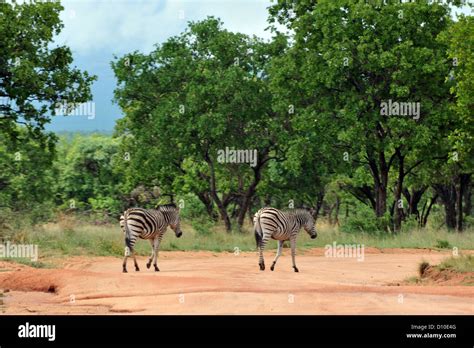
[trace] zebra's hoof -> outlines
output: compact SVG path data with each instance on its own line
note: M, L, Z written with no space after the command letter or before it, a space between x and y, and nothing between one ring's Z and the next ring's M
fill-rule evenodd
M127 273L129 272L125 269L123 269L123 273Z
M159 272L160 271L158 267L156 265L154 268L155 272Z
M261 272L262 271L266 270L265 269L265 265L263 264L259 264Z
M272 270L270 271L274 271L275 265L273 264L270 269Z
M293 267L295 272L299 272L299 271L297 267Z
M140 271L139 267L136 267L135 270L136 272Z
M147 269L149 269L151 266L151 262L146 264Z

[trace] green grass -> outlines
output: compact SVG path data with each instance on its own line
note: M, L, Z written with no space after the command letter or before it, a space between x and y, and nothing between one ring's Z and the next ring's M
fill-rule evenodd
M385 233L376 235L362 232L358 233L344 233L328 227L322 224L319 231L317 240L306 239L303 245L307 245L312 244L321 247L334 241L340 244L363 244L367 247L386 248L431 248L438 249L456 247L459 249L474 249L474 230L466 231L462 233L453 232L449 232L445 230L437 230L429 228L419 230L418 228L408 232L402 232L395 234L391 234Z
M18 233L24 243L38 244L40 259L46 258L50 256L73 255L115 256L120 257L124 254L124 241L118 224L95 225L70 218L66 220L35 227ZM314 240L310 239L306 232L301 231L297 242L299 250L304 249L324 246L335 242L339 244L363 244L367 247L386 248L430 248L441 249L456 247L460 250L467 249L474 249L474 231L470 230L462 233L450 232L443 230L425 229L393 234L345 233L321 223L318 227L318 238ZM174 236L174 232L169 229L164 237L160 250L185 251L195 251L204 250L216 252L234 252L237 248L241 251L256 251L256 246L251 224L246 225L243 232L234 231L230 233L225 232L221 224L212 224L205 222L193 221L189 223L182 222L183 236L179 239ZM139 255L150 255L150 245L148 241L139 240L136 246L136 250ZM267 249L275 249L277 243L271 240ZM34 267L48 267L40 262L31 264Z
M474 255L461 255L459 256L446 258L438 265L433 267L439 271L449 271L454 272L458 274L466 274L465 278L462 280L461 285L474 286L474 277L467 274L474 272ZM408 283L423 283L424 272L429 266L428 262L423 261L419 266L419 277L412 277L407 279Z
M413 276L406 279L406 281L407 283L412 284L419 284L420 282L420 278L416 276Z
M461 255L459 256L446 258L439 264L434 266L433 268L438 271L446 271L446 270L458 273L470 273L474 272L474 255ZM410 277L405 280L406 283L414 285L419 284L423 284L426 280L426 276L425 272L430 266L429 262L423 261L418 265L418 276L414 276ZM474 286L474 277L469 275L465 275L467 276L462 280L461 285Z
M13 262L29 266L35 268L50 268L53 266L50 264L39 261L33 261L29 259L25 258L0 258L0 261L6 261Z
M451 257L443 261L438 267L441 270L447 270L445 269L453 270L456 272L461 273L474 272L474 255L464 255L457 257Z
M448 241L444 240L437 240L436 247L442 249L447 249L452 248L452 247Z

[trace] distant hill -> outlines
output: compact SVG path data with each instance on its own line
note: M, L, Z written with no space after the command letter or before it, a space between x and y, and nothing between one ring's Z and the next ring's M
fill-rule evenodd
M59 137L60 137L68 139L72 139L75 135L79 134L85 136L95 134L99 134L108 136L112 136L114 131L110 130L97 130L89 131L83 130L85 131L61 131L53 132Z

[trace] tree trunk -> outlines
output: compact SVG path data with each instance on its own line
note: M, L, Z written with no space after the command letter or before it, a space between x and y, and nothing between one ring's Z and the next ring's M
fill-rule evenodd
M449 201L444 203L445 207L445 213L446 215L445 220L447 228L451 230L456 228L456 212L455 201Z
M405 174L404 169L404 156L402 156L400 151L398 148L396 152L399 162L399 169L397 183L395 191L395 195L394 226L394 231L399 232L401 228L402 220L404 216L402 197L403 183Z
M216 215L214 210L213 207L213 202L208 192L198 192L197 195L200 201L204 204L206 211L208 215L213 221L217 220L218 216Z
M377 185L376 188L376 216L379 217L383 217L386 211L386 206L387 194L386 187L383 185Z
M427 223L427 220L431 210L432 207L436 202L439 194L435 193L434 197L431 199L427 209L425 210L426 204L427 206L427 202L425 202L425 204L422 210L422 213L420 219L420 224L418 224L422 227L425 227Z
M407 211L409 215L415 215L415 217L419 222L421 217L418 207L418 203L419 204L422 198L428 187L429 186L422 186L422 187L418 189L413 187L411 192L407 189L403 189L403 194L408 202L408 209Z
M374 186L364 185L359 187L355 187L350 185L344 185L344 187L343 188L347 190L352 196L364 204L368 205L370 207L374 210L374 213L376 210L376 204L374 192Z
M227 213L226 209L218 205L218 207L221 217L224 222L226 231L229 232L230 232L232 228L230 219Z
M335 205L335 204L332 205L327 207L329 208L328 211L328 221L330 226L333 226L334 222L333 223L332 215Z
M254 179L247 190L246 191L242 200L242 204L241 204L237 219L237 221L239 229L242 227L245 219L245 216L250 208L251 204L251 202L256 192L256 188L260 180L260 168L255 168L254 171Z
M456 186L456 201L457 209L456 214L457 212L456 223L456 228L458 232L462 232L463 230L463 215L464 211L463 206L463 198L465 194L467 184L468 186L469 184L470 178L470 174L460 174L458 179L458 183Z
M463 210L462 206L463 200L463 180L462 175L459 175L458 184L457 182L456 189L456 209L457 207L456 216L456 228L458 232L462 232L463 228Z
M210 194L217 206L222 220L224 221L226 232L230 232L232 227L230 219L227 212L226 206L222 202L218 195L216 186L216 182L214 164L208 153L205 154L205 159L209 166L210 170Z
M244 222L246 214L250 207L253 198L256 192L256 189L261 179L261 172L264 166L268 159L267 156L269 150L263 150L261 155L258 158L256 166L253 169L252 167L254 176L253 180L246 191L242 200L242 204L239 213L237 221L239 229L240 230Z
M316 202L315 209L315 213L313 217L314 217L315 221L318 219L321 209L323 205L325 194L324 190L320 190L322 191L318 192Z
M246 193L242 201L242 204L238 213L237 220L237 222L239 230L241 229L244 223L245 217L247 213L250 208L250 203L256 191L249 188Z
M466 216L470 216L472 212L472 199L471 201L472 192L471 177L469 174L467 179L466 186L464 192L464 206L463 204L464 210L464 215Z
M451 230L456 228L456 189L453 184L437 184L433 186L441 199L444 205L445 209L445 221L447 228Z
M335 215L334 224L338 226L339 226L339 216L340 204L340 200L339 196L336 196L335 211Z
M379 152L378 167L376 160L372 159L369 159L369 164L371 171L372 176L374 180L375 206L375 212L377 217L383 217L387 209L386 200L387 202L387 188L389 171L390 167L387 163L385 159L385 155L383 151Z
M254 199L253 198L250 202L249 207L247 212L249 221L251 222L249 223L253 223L253 218L252 209L255 202L254 203Z

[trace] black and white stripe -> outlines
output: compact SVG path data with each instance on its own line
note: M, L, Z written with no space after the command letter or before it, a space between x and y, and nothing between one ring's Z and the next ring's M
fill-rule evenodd
M128 256L132 255L134 259L135 270L139 271L134 249L134 246L138 238L150 240L152 248L152 253L147 263L147 268L150 268L152 261L154 266L155 271L159 271L157 265L158 249L164 234L169 225L178 238L183 234L180 228L179 209L174 204L160 205L155 209L151 209L133 208L126 210L120 218L120 225L125 237L125 256L123 262L123 272L128 272L126 267Z
M260 270L264 271L265 267L263 253L267 241L271 238L278 241L278 251L270 269L273 271L276 263L282 252L284 241L290 240L293 267L295 272L299 271L295 264L296 242L297 235L300 229L304 228L313 239L317 237L317 233L315 227L315 222L312 211L304 209L298 209L287 211L282 211L270 207L266 207L259 210L254 217L254 223L256 243L259 250L259 262Z

